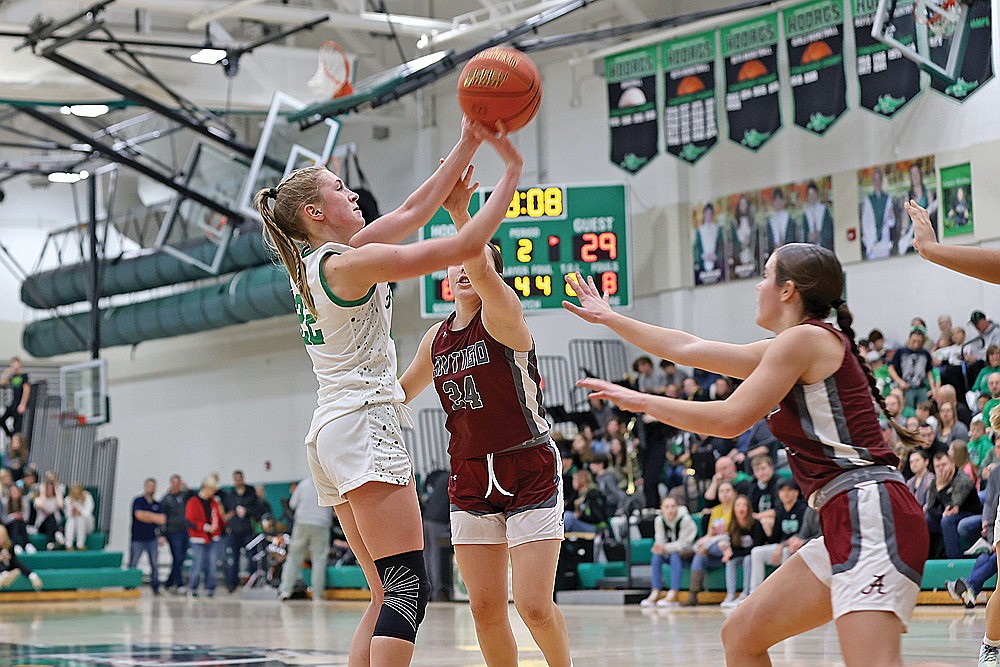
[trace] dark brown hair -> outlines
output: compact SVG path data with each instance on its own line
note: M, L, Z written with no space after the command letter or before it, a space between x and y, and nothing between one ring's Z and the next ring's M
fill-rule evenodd
M921 441L918 435L896 422L895 415L888 412L885 403L869 366L859 353L853 328L853 315L842 299L845 284L842 266L832 251L817 245L801 243L792 243L779 247L775 264L775 281L778 286L791 280L801 296L806 316L824 321L833 308L836 312L837 326L850 342L851 350L866 375L871 393L883 414L887 416L904 447L909 450L917 446Z

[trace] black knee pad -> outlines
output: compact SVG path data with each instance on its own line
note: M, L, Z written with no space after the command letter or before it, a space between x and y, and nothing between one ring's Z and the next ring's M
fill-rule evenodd
M418 550L389 556L374 561L384 590L384 600L375 627L373 635L397 638L410 642L415 642L417 630L423 618L430 595L430 587L423 558L423 552Z

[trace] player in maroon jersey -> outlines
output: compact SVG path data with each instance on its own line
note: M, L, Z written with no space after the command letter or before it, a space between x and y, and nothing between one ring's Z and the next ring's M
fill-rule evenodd
M560 454L551 440L544 410L533 340L516 293L502 280L502 261L494 246L487 246L479 257L447 270L457 310L446 320L429 328L413 361L400 380L408 402L433 381L447 415L446 426L450 434L451 477L449 483L450 517L456 558L468 592L480 647L489 667L516 667L518 650L508 619L508 565L510 561L515 606L550 666L571 666L566 620L552 600L557 564L563 533L563 504ZM470 167L443 205L459 229L469 220L468 205L475 188Z
M820 514L824 537L814 540L785 563L726 620L721 633L728 665L770 665L767 648L789 637L835 620L846 665L901 665L900 640L915 604L928 547L927 528L923 513L896 470L897 458L881 439L876 403L886 411L874 380L858 354L851 325L853 317L841 297L844 287L843 270L833 252L811 244L786 244L770 256L758 286L756 324L777 334L774 338L744 345L703 340L687 333L644 324L614 312L591 280L573 282L581 306L564 302L564 306L587 321L604 325L648 353L683 364L746 380L724 401L694 402L638 393L601 380L587 379L578 383L629 411L646 413L681 430L736 438L762 417L769 417L772 433L786 446L794 478ZM892 422L903 441L912 447L917 436ZM822 321L835 311L839 330Z

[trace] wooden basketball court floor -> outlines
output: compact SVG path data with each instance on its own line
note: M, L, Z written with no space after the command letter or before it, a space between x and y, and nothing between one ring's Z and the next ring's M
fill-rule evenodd
M212 665L282 667L286 665L346 666L346 650L364 603L347 601L244 601L236 595L194 600L167 596L155 598L145 592L142 598L90 601L9 603L0 605L0 665L7 667L90 667L99 665L116 667ZM723 664L719 633L725 612L713 605L690 610L643 610L635 606L564 606L576 667L649 665L718 666ZM960 607L918 607L909 634L902 640L907 663L936 662L958 666L974 666L984 626L984 607L968 612ZM468 604L432 603L421 628L413 664L422 666L475 667L483 665ZM771 653L775 666L840 666L836 634L830 625L776 646ZM520 666L539 667L546 665L511 605L511 617L520 651ZM789 599L789 613L794 613L794 598Z

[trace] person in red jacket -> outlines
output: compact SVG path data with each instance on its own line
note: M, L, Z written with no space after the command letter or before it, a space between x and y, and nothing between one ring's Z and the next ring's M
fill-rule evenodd
M203 480L199 492L187 501L185 511L192 554L192 561L188 591L190 597L197 597L203 574L205 579L205 587L208 597L214 597L217 577L216 566L220 555L222 534L224 525L222 506L215 495L218 487L218 480L214 475L210 475Z

